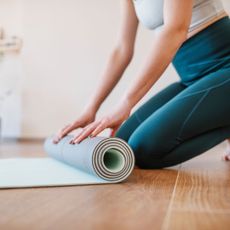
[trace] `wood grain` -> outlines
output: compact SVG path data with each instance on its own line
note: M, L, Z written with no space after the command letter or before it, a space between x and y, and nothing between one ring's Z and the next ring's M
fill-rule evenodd
M229 213L223 213L209 212L189 211L173 211L171 217L173 221L170 224L170 225L169 229L184 230L184 229L189 230L197 230L201 229L208 230L229 230L229 221L230 216Z
M170 212L166 218L165 227L167 229L184 229L185 225L189 229L230 229L230 163L221 160L221 154L224 152L223 145L219 145L204 154L189 161L183 164L179 173L174 197L171 203Z

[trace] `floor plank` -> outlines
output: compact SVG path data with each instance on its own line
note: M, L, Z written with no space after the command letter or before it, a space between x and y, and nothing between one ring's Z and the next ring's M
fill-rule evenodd
M221 156L224 151L224 142L202 155L182 164L181 170L179 172L175 190L175 194L171 202L164 225L164 229L190 229L229 229L230 223L230 163L221 160Z
M229 230L229 221L230 216L229 213L224 213L208 212L190 211L174 211L171 217L173 221L170 224L170 225L169 229L184 230L186 229L191 230L189 229L196 230L202 229L207 230Z

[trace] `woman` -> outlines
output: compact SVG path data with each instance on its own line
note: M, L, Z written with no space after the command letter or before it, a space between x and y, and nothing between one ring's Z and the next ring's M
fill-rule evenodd
M63 137L75 129L80 127L84 128L71 140L72 145L78 143L88 136L94 137L106 128L112 128L111 135L124 139L130 145L134 152L137 166L144 168L161 168L170 166L180 163L198 155L230 137L230 104L226 98L230 98L230 20L219 0L163 0L122 0L123 18L118 41L116 46L111 54L100 84L94 96L78 119L61 130L54 139L55 144ZM117 83L133 57L135 38L138 26L138 20L150 29L157 29L155 38L145 64L132 85L119 102L110 112L101 118L95 120L95 115L101 104ZM180 77L180 81L173 83L155 95L142 105L131 115L131 110L136 104L149 90L160 77L170 63L172 62Z

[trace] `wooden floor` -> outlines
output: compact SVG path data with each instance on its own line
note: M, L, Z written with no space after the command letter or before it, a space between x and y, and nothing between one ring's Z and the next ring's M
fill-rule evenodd
M49 188L19 189L10 189L0 190L0 230L22 229L25 230L29 229L78 230L91 229L95 230L112 229L117 230L128 229L137 230L160 229L168 230L207 229L221 230L230 229L230 163L220 160L224 150L225 141L211 150L196 158L171 169L159 170L145 170L135 169L127 182L113 185L80 186ZM25 157L44 156L41 142L21 142L19 143L1 143L0 148L0 157Z

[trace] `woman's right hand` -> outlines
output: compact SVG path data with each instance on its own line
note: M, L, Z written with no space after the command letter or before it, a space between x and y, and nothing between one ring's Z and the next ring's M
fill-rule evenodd
M224 157L224 160L229 161L230 161L230 138L229 138L225 141L227 141L227 144Z
M74 130L78 128L79 128L83 127L94 121L96 116L96 112L93 111L89 109L90 110L87 110L80 115L77 120L76 120L72 123L67 125L63 128L55 135L53 139L53 143L57 144L61 139Z

